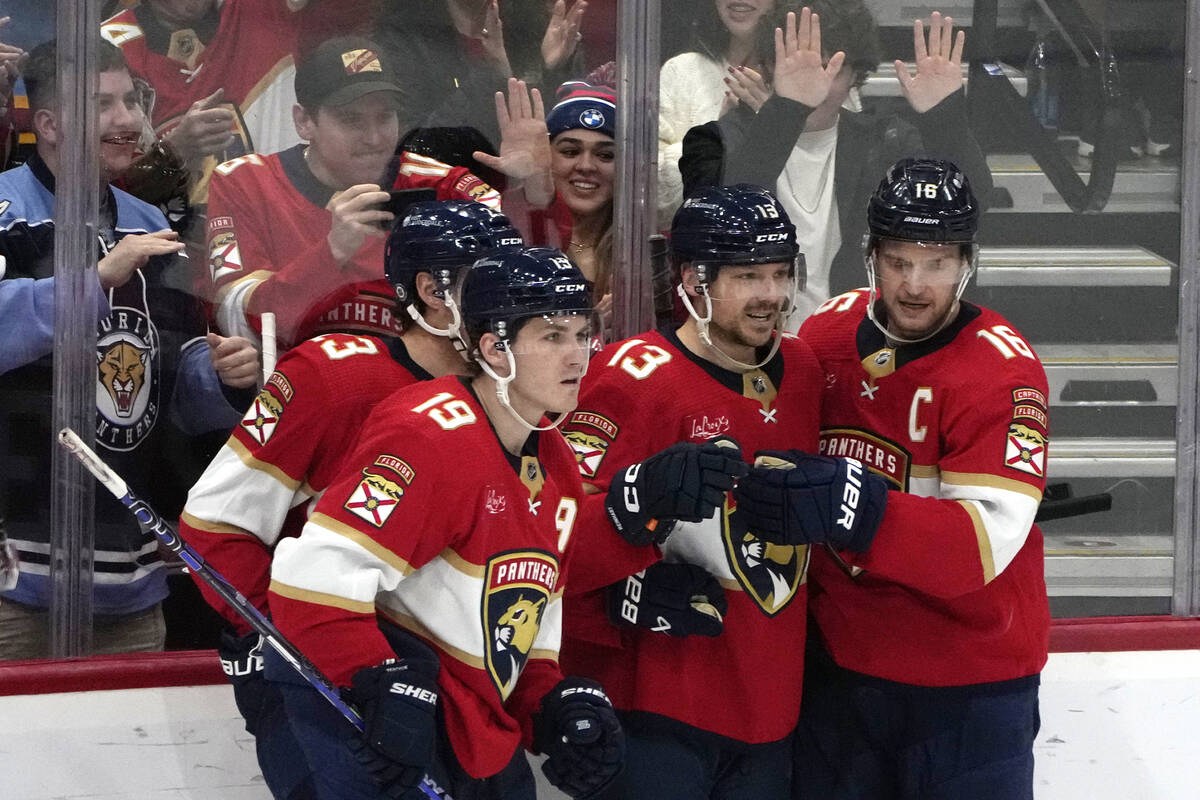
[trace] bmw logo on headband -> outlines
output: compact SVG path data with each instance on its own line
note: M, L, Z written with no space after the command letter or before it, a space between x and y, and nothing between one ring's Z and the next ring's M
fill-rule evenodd
M604 115L598 110L594 108L590 108L583 111L579 117L579 121L583 127L590 129L595 129L603 127L605 123Z

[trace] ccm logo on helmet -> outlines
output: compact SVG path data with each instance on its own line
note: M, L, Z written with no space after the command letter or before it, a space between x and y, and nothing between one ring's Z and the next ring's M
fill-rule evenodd
M775 242L786 241L789 236L785 233L779 232L781 233L770 233L757 235L755 241L756 243L767 242Z
M519 246L523 244L523 240L518 237L514 237L510 238L503 238L499 240L499 246L508 246L512 245Z
M840 507L841 516L836 523L848 531L852 531L857 509L861 495L860 491L862 483L861 478L863 466L861 462L851 459L846 459L846 482L843 486L842 495L842 501Z
M555 287L555 293L562 293L582 291L585 289L585 284L563 284Z

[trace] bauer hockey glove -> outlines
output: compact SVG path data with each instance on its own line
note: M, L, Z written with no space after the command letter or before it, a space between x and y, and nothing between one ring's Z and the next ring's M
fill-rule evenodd
M739 521L749 532L769 542L788 545L826 543L837 549L866 552L884 515L888 488L884 479L872 473L857 460L814 455L797 450L756 452L755 465L734 491Z
M263 639L259 633L253 632L240 636L227 628L220 635L217 650L223 670L233 688L236 705L246 722L246 731L257 737L265 710L272 704L282 702L279 690L263 678L264 663L262 655Z
M673 521L699 522L711 516L715 509L723 505L726 492L733 487L735 479L746 474L748 467L742 459L738 444L727 436L704 444L685 442L675 444L644 460L620 470L614 477L606 498L605 507L609 517L619 534L634 546L663 543L670 533Z
M542 765L542 771L553 785L573 798L588 798L607 786L621 772L625 754L625 739L617 716L600 683L581 677L566 677L541 699L540 711L533 714L534 749L546 755L547 759Z
M715 637L723 631L723 620L728 607L724 589L707 571L695 565L660 561L621 582L610 585L606 591L607 609L610 621L619 626L635 626L677 637L696 635Z
M402 659L359 670L353 677L351 696L361 711L364 723L363 740L351 739L353 753L387 797L400 798L420 783L433 757L436 728L436 708L439 692L436 682L438 667L437 660Z

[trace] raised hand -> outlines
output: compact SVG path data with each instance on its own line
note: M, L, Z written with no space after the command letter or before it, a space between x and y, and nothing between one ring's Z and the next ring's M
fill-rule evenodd
M259 355L252 342L243 337L224 337L210 331L206 338L209 349L210 360L221 382L233 388L246 388L256 384L259 377Z
M223 100L223 89L219 88L210 95L193 103L177 125L164 138L185 162L223 153L235 140L233 129L235 115L229 108L220 107Z
M845 58L844 52L840 51L834 54L825 65L823 61L819 15L804 7L798 21L794 12L788 12L783 29L775 28L775 59L774 90L777 95L799 102L811 108L819 106L829 94L834 81L840 71Z
M13 86L28 55L20 47L2 42L0 42L0 109L6 104L11 95ZM0 28L6 25L12 17L6 16L0 19Z
M932 13L927 45L923 25L920 19L914 21L914 50L916 69L915 76L910 74L903 61L897 60L895 66L902 93L916 112L921 113L931 109L962 86L961 60L965 39L964 31L953 34L953 19L936 11Z
M498 0L492 0L488 5L483 26L479 37L484 53L485 59L503 76L511 76L512 72L504 43L503 26L499 10Z
M583 16L587 8L587 0L575 0L568 11L566 7L566 0L556 0L553 6L550 20L541 44L541 51L545 68L555 69L572 56L581 38L579 31Z
M728 74L724 79L726 90L718 116L723 116L742 102L756 113L770 95L770 90L761 74L751 68L742 66L736 67L731 66L727 68Z
M180 241L177 233L171 230L166 229L144 234L132 234L124 236L98 263L99 282L104 289L121 287L130 279L135 271L145 265L150 258L155 256L181 253L185 248L184 243Z

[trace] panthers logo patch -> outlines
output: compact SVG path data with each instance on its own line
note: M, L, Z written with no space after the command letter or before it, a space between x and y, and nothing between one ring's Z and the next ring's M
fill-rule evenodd
M100 334L96 347L97 368L96 377L97 427L96 442L111 450L126 451L136 448L154 428L160 410L159 397L160 351L157 330L148 316L137 309L117 306L100 323Z
M722 535L730 568L745 592L767 617L773 617L785 608L796 595L800 586L805 582L809 560L809 549L807 545L789 546L767 542L746 529L736 514L736 505L728 499L722 513Z
M482 606L482 617L485 633L485 666L503 700L508 699L529 657L548 604L557 584L559 567L556 559L546 553L523 551L503 553L493 557L487 565Z

